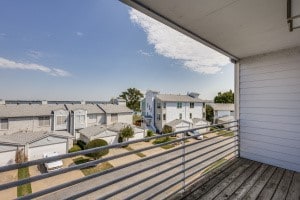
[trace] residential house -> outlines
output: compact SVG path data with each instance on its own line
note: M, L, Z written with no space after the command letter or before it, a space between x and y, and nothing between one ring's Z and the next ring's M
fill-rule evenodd
M21 131L33 132L42 131L68 131L68 112L64 105L60 105L52 104L54 105L44 104L2 104L0 107L0 135L10 134Z
M36 132L28 131L21 131L14 133L0 136L0 166L2 166L15 163L16 158L19 151L23 155L29 160L33 160L43 158L44 153L51 153L56 152L59 154L66 154L73 145L73 136L68 133L69 132L63 131L40 131Z
M129 126L133 128L134 132L134 136L133 138L129 138L129 141L139 139L141 139L145 137L145 130L135 126L131 124L123 123L118 122L120 123L116 123L109 125L100 125L88 127L79 131L81 140L87 143L92 140L97 139L101 139L105 140L109 144L115 144L119 142L119 138L121 130L127 126Z
M105 121L107 125L110 125L114 123L120 122L130 124L134 123L133 122L133 111L124 105L110 104L98 104L98 105L105 113L106 117Z
M79 138L79 134L75 134L79 131L78 130L91 126L99 125L107 123L106 122L106 115L104 112L98 105L94 104L85 104L85 102L80 103L82 104L66 104L66 106L70 113L70 133L78 138Z
M199 119L207 124L209 123L205 121L205 107L204 105L206 101L199 99L199 93L189 93L186 95L164 94L160 94L156 91L148 90L146 93L144 101L146 107L141 112L145 114L142 119L145 121L148 128L158 130L156 131L161 132L165 124L172 127L177 131L189 128L196 127L194 124L195 119ZM196 121L199 122L197 126L200 127L200 121Z
M214 112L214 123L219 123L219 121L223 122L230 121L234 120L235 113L234 112L234 104L216 103L210 103L212 104L208 104L213 108Z

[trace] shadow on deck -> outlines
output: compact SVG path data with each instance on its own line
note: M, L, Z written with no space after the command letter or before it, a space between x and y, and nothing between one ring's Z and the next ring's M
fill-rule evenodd
M226 199L234 200L237 199L273 199L284 200L282 199L296 200L300 200L300 173L280 168L250 160L241 158L235 158L222 166L208 173L200 178L193 184L187 188L185 192L177 194L169 199L195 200L198 199L219 199L217 200Z

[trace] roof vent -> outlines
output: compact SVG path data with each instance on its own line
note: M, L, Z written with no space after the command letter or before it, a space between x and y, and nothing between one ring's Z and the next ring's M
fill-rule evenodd
M42 105L46 105L48 103L47 100L42 100L41 103Z
M5 105L5 100L0 99L0 105Z

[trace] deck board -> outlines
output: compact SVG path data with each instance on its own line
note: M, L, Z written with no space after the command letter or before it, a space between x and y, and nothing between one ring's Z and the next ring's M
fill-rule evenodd
M222 166L222 168L213 170L201 178L188 188L185 192L180 195L175 196L170 199L178 199L191 200L202 199L227 200L246 199L251 200L258 199L277 200L281 199L294 200L300 200L300 173L253 161L239 158L226 165Z

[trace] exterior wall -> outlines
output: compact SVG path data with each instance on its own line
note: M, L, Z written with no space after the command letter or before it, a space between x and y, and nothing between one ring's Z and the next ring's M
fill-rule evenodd
M155 97L157 96L158 92L147 91L145 97L145 107L146 105L145 112L145 116L151 116L152 118L151 123L150 123L153 128L155 124Z
M54 113L53 116L53 121L54 123L52 124L53 128L54 131L59 130L65 130L70 131L69 126L70 126L69 119L69 112L65 110L59 110L52 112ZM56 119L57 121L57 116L65 116L67 117L66 124L64 124L58 125Z
M87 117L87 125L88 127L91 126L105 124L106 122L106 118L104 113L102 114L88 114ZM92 115L94 115L96 118L95 122L94 119L91 119L88 117Z
M177 102L166 102L166 108L163 108L163 102L161 102L161 109L155 108L156 110L156 115L161 113L161 120L157 120L157 116L155 116L155 124L157 129L162 130L163 126L167 123L179 118L180 112L182 115L182 119L189 122L192 122L192 119L190 117L190 113L192 113L192 118L198 118L202 119L203 117L203 103L194 103L194 108L190 108L190 102L182 102L182 108L177 108ZM166 114L166 120L163 120L163 114Z
M126 123L131 124L133 124L133 117L132 113L119 113L118 116L118 122Z
M284 50L267 54L241 59L240 64L239 78L240 106L239 108L240 112L240 156L254 160L285 168L300 172L300 85L300 47L292 49Z
M39 126L39 117L20 117L16 118L8 118L8 130L0 130L0 135L9 134L10 134L21 131L51 131L51 125L53 120L50 116L50 125L48 126Z

